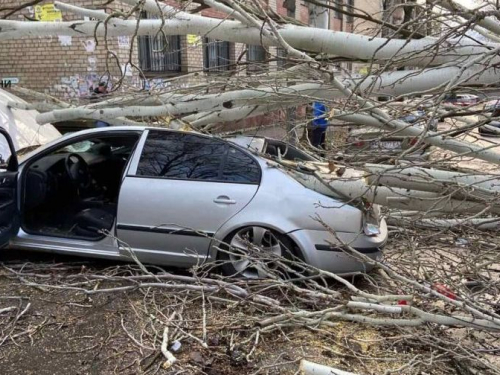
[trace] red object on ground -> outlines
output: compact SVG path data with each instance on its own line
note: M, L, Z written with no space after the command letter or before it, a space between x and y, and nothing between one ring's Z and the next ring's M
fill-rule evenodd
M451 299L456 300L457 296L456 295L449 287L444 284L440 283L434 283L432 287L432 289L433 289L439 293Z

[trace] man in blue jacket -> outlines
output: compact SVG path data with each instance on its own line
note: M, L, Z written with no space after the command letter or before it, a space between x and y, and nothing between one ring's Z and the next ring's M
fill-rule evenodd
M328 126L328 122L327 117L328 113L325 104L321 102L313 102L312 109L313 119L311 124L310 141L314 147L319 148L326 149L326 133Z

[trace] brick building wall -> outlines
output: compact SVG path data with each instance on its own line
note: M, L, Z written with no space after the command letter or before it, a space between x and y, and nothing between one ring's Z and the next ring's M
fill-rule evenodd
M89 96L89 91L98 84L99 79L106 79L105 73L109 69L109 74L117 78L121 76L121 72L112 56L107 54L106 49L102 40L96 45L92 38L86 37L72 37L68 38L48 37L34 37L0 42L0 78L17 78L21 86L49 94L70 101L76 101ZM123 65L128 59L130 38L116 38L109 38L108 43L109 50L114 51ZM79 6L88 6L96 8L108 1L105 0L73 0L69 3ZM25 17L34 17L34 8L30 7L10 17L13 20L25 20ZM62 21L69 21L82 18L62 11ZM20 4L15 0L2 0L2 6L6 7ZM121 4L113 6L121 10L128 9ZM132 54L132 61L137 64L137 53ZM132 81L134 76L126 76L125 81ZM43 0L39 5L51 3ZM108 56L108 69L106 67L106 60Z
M0 79L10 77L18 78L19 85L55 96L74 103L83 103L87 100L92 89L102 79L110 75L112 81L120 78L125 71L124 84L120 90L128 90L131 86L141 88L143 83L135 69L128 69L123 65L128 61L130 42L134 44L132 59L133 64L139 65L138 40L133 41L128 37L108 37L108 48L116 54L122 67L118 67L116 62L107 52L101 37L96 46L92 38L86 37L60 38L56 37L35 37L9 41L0 41ZM147 84L164 86L163 78L192 73L187 78L167 85L173 89L180 84L204 81L221 80L225 73L205 73L205 58L204 39L185 35L179 37L181 67L179 72L146 72ZM268 0L268 8L283 16L294 18L305 25L309 24L309 10L307 4L300 0ZM228 74L251 74L245 64L247 60L247 45L239 43L229 43L229 62L232 66ZM120 2L114 2L109 5L107 0L68 0L67 3L91 9L99 9L103 8L124 11L129 11L130 7ZM329 10L329 28L334 30L353 31L353 24L348 22L346 15L341 18L335 16L334 11ZM246 120L245 124L255 126L284 120L283 113L279 111L275 113ZM268 47L266 51L271 61L267 63L269 71L275 71L278 67L277 59L279 50L275 47ZM23 20L34 15L33 8L28 8L10 17L14 20ZM225 18L226 15L209 8L200 13L206 17ZM62 21L69 21L82 18L62 11ZM17 0L2 0L2 6L19 5ZM356 0L356 5L363 7L368 0ZM173 0L167 0L166 3L175 6L179 4ZM54 1L42 1L39 5L50 4ZM191 4L190 8L197 8L198 4ZM291 4L295 4L294 11L290 11ZM108 56L108 69L105 65Z
M96 85L97 81L107 72L116 79L122 74L115 60L107 53L102 38L94 48L93 38L85 37L60 38L56 37L26 38L18 40L0 42L0 78L11 77L18 78L20 85L68 100L77 100L88 95L89 90ZM192 43L192 38L180 35L181 59L181 74L204 71L204 49L202 39L197 43ZM126 73L125 83L140 85L138 72L133 69L127 69L123 65L128 60L130 37L117 38L108 38L108 48L117 54L123 69ZM234 64L237 60L243 65L246 63L245 44L229 43L229 61ZM304 24L308 24L309 18L307 3L295 0L295 11L291 15ZM103 7L109 1L105 0L69 0L70 4L96 9ZM353 25L344 20L338 20L330 10L330 29L352 31ZM290 12L285 6L285 0L269 0L269 8L284 16L289 16ZM33 8L31 7L9 18L22 21L27 17L33 17ZM205 17L224 18L225 14L209 8L201 12ZM117 2L111 4L112 9L124 11L131 9L126 5ZM81 18L62 11L63 22ZM132 60L133 64L138 64L137 40L135 40ZM267 50L270 59L277 60L277 49L272 47ZM19 3L15 0L2 0L2 6L13 6ZM165 77L161 74L146 74L147 78ZM269 63L271 70L276 69L276 61ZM42 1L39 5L48 4L52 1ZM168 0L171 5L176 5L176 1ZM106 67L106 59L108 63L109 71ZM355 0L360 3L365 0Z

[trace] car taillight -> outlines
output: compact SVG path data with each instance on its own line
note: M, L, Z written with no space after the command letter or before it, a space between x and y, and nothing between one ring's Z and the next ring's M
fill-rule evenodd
M365 143L364 141L358 141L353 144L357 147L362 147L366 144Z
M413 145L417 144L418 140L418 138L411 138L409 142L410 146L415 146Z

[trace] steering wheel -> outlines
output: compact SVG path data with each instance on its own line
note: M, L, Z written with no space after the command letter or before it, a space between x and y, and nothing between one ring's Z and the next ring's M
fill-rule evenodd
M65 166L66 172L72 182L77 186L81 188L86 188L90 185L91 181L88 166L85 160L79 155L75 153L72 153L66 156L65 162Z

